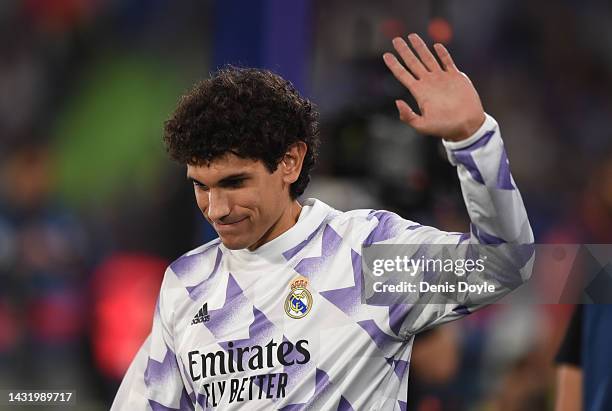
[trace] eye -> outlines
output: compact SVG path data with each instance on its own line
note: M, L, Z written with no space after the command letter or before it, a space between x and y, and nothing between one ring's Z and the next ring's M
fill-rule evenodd
M226 181L222 184L223 187L230 188L239 188L243 186L246 179L242 178L238 178L240 179L234 179Z
M193 186L201 190L207 191L208 189L209 188L205 185L195 180L192 180Z

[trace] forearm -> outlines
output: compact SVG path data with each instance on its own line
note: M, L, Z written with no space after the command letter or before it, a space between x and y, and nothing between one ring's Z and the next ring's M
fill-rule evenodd
M464 199L471 223L469 237L471 243L490 245L508 243L525 245L534 243L533 234L520 193L511 175L508 160L497 123L491 116L487 115L485 121L478 131L468 139L458 142L444 142L450 162L456 166Z

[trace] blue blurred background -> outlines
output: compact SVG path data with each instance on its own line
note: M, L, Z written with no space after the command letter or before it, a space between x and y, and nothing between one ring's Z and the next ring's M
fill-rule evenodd
M340 209L387 208L413 220L451 231L466 230L468 222L454 169L446 163L438 140L419 136L398 121L393 99L410 97L388 72L380 57L394 36L417 32L427 40L446 43L460 69L470 75L487 109L500 123L516 182L521 189L538 242L610 243L612 235L612 42L612 3L602 0L521 1L431 0L407 1L305 0L199 1L121 0L4 0L0 6L0 372L0 389L77 389L79 410L108 410L123 373L150 328L154 303L166 264L214 235L199 215L184 170L166 157L161 141L163 121L168 118L180 96L196 81L226 63L268 68L288 78L320 107L323 145L316 176L305 196L315 196ZM551 410L555 390L552 360L572 308L565 306L492 306L461 321L417 337L410 374L410 410L425 411L482 410Z

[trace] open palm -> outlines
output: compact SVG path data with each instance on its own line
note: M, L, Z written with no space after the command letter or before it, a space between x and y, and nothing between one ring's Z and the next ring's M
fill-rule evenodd
M458 141L466 138L478 130L486 117L479 97L474 87L468 77L457 69L449 53L443 45L435 43L434 48L443 66L441 66L419 36L413 33L408 37L412 46L417 54L414 53L403 39L398 37L393 40L393 45L403 62L405 66L391 53L384 53L383 58L385 63L394 75L410 92L414 97L419 107L421 115L416 114L404 100L395 100L402 121L408 124L421 133L438 136L448 140Z

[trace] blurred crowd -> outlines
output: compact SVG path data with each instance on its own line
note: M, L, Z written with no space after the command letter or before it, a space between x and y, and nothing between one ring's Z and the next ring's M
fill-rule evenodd
M0 311L0 389L76 388L80 410L107 410L125 369L150 328L154 304L166 264L214 235L198 214L184 170L166 159L161 141L162 125L185 89L219 65L241 61L220 61L214 55L219 14L231 7L214 1L11 0L0 5ZM612 231L612 138L608 123L612 115L612 4L603 0L521 1L430 0L398 1L301 0L309 13L302 18L309 29L301 77L292 79L320 107L323 142L320 164L305 196L315 196L340 209L385 208L417 221L451 231L467 230L468 221L454 169L447 164L437 139L419 136L398 121L393 99L411 97L389 74L380 57L394 36L418 31L429 41L445 41L460 69L471 77L487 109L500 123L515 180L521 190L538 243L609 243ZM542 411L554 407L554 357L571 313L572 306L495 306L417 337L410 374L410 411L500 410ZM266 7L281 7L271 0L260 2Z

